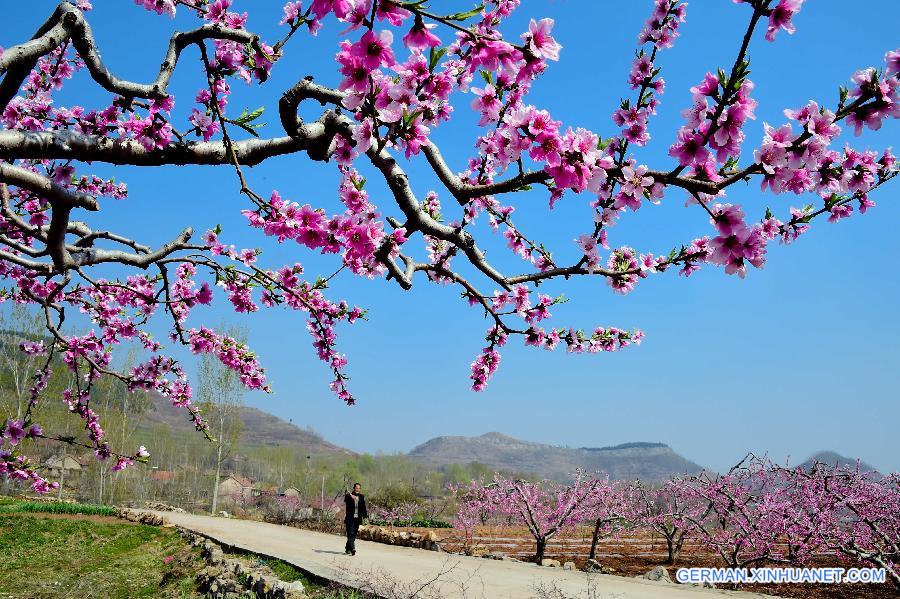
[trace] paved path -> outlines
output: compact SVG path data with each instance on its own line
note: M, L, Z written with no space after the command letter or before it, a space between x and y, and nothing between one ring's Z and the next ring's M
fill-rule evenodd
M460 599L520 599L545 597L555 599L712 599L719 597L772 599L771 596L656 582L537 566L532 564L493 560L413 549L357 540L357 556L351 557L343 555L344 538L338 536L265 523L170 512L156 512L171 523L211 538L223 544L286 561L316 576L358 588L368 584L368 589L388 597L409 597L428 581L437 580L415 596Z

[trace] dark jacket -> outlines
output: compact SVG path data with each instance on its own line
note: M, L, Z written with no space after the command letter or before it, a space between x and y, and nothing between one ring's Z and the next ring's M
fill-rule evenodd
M345 493L345 506L346 510L345 517L345 521L350 521L353 519L354 507L354 502L351 493ZM358 514L360 520L367 519L368 517L364 494L358 494Z

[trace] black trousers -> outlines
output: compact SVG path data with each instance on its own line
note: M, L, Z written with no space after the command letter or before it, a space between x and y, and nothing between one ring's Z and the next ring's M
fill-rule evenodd
M351 552L355 552L355 542L359 527L361 523L361 518L351 518L346 520L345 519L345 524L347 539L345 551Z

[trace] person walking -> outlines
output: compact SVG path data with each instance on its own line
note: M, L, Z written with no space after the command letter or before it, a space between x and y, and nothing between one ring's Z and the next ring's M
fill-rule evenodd
M364 496L361 492L361 486L358 482L353 485L353 491L345 494L345 505L346 509L345 520L345 524L347 539L345 549L345 553L352 556L356 554L355 545L355 541L359 527L362 521L368 518L367 510Z

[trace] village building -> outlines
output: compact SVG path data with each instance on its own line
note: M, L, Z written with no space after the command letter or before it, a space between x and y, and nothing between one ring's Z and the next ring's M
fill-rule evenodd
M71 480L77 479L81 474L83 467L79 460L70 455L59 455L52 456L46 460L45 465L50 479L59 479L65 470L65 478Z
M233 474L226 477L218 486L218 495L220 501L230 501L234 503L239 503L246 504L254 500L261 494L261 489L248 478L238 475Z

